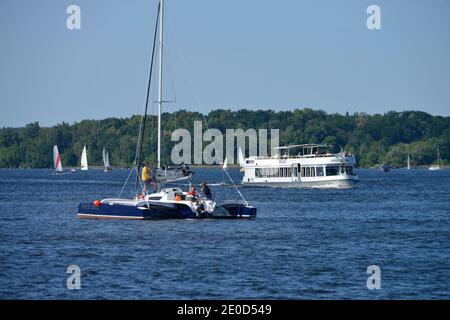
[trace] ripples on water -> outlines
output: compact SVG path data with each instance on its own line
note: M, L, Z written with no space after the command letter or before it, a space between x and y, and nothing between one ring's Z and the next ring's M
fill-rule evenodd
M395 170L391 174L370 170L359 170L360 183L352 189L241 188L242 192L258 209L258 218L253 221L201 220L171 221L115 221L81 220L76 217L78 202L118 195L128 174L128 170L115 170L109 175L98 169L54 177L51 170L0 170L0 298L63 299L277 299L386 299L449 298L450 278L450 225L450 169L432 172L425 170ZM381 290L368 291L366 267L373 264L381 267ZM81 290L68 290L66 268L73 263L81 267ZM222 178L219 169L197 169L193 182L220 182ZM242 174L232 169L231 174L239 181ZM218 187L211 187L218 193Z

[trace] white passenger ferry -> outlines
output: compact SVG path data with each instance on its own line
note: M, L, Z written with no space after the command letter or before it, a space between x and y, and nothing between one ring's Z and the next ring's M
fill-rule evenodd
M314 187L349 187L359 180L354 169L356 162L354 156L346 152L334 153L329 152L330 146L315 144L304 144L302 145L296 145L280 147L276 148L276 154L272 156L252 156L243 160L241 165L244 170L244 176L242 181L243 185L262 186L299 187L301 186Z

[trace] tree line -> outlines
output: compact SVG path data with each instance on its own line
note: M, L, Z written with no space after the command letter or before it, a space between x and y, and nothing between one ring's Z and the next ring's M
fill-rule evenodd
M288 111L258 110L214 110L205 115L208 127L218 129L225 135L225 129L280 129L280 145L287 145L307 143L324 143L332 146L334 153L343 150L356 154L357 165L361 167L373 167L385 162L398 167L404 167L409 154L412 166L428 165L436 161L438 145L444 163L450 163L450 117L435 116L419 111L390 112L372 115L364 113L344 114L329 114L321 110L307 109ZM103 146L109 151L111 164L116 167L130 167L133 163L141 117L136 115L129 118L109 118L102 120L85 120L71 124L63 122L52 127L41 127L37 121L20 128L5 127L0 129L0 168L53 168L52 145L58 145L63 165L73 167L79 166L83 146L87 145L89 165L102 165L102 152ZM202 113L180 110L175 112L162 114L162 163L169 165L172 147L178 142L171 142L171 134L175 129L184 128L193 133L193 121L204 121ZM147 117L143 151L144 159L154 164L156 159L156 145L157 133L156 116L151 115Z

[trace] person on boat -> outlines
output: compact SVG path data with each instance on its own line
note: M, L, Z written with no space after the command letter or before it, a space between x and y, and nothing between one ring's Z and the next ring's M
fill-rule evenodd
M196 191L194 186L192 186L187 194L188 195L192 196L193 197L197 196L196 195Z
M209 218L209 214L208 213L205 209L205 207L201 199L197 199L195 203L196 207L196 214L198 218Z
M143 183L143 194L145 195L149 189L149 187L152 187L152 181L153 183L152 176L152 172L150 166L148 162L145 162L144 166L142 170L141 178Z
M208 185L207 185L205 181L203 181L203 183L201 185L201 192L204 197L208 200L213 200L213 195Z

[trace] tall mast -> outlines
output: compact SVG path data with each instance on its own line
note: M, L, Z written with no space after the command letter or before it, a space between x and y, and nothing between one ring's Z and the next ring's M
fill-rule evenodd
M138 139L134 164L136 168L135 190L137 190L139 180L139 176L141 164L141 160L140 160L143 147L144 138L146 123L147 113L149 101L150 91L152 78L156 45L157 41L157 34L159 21L160 11L160 4L159 2L155 29L153 38L153 42L151 58L150 62L148 78L147 89L145 104L145 109L143 114L141 120Z
M159 74L158 97L158 132L157 155L157 168L161 168L161 118L162 102L163 104L162 97L162 80L163 57L163 0L160 0L160 15L159 20L160 18L159 35Z
M438 162L438 166L442 166L441 163L443 164L440 156L439 146L438 145L437 150Z

